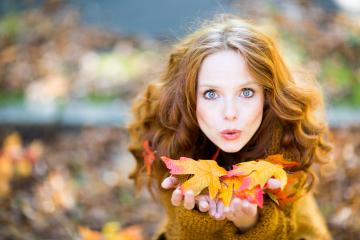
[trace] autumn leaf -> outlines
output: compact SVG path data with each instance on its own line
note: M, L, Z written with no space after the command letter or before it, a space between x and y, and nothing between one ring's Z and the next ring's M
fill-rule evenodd
M146 168L146 172L148 176L151 175L151 167L155 159L155 155L153 151L150 147L149 140L145 140L143 144L144 151L143 152L143 156Z
M219 177L226 175L227 171L218 165L215 161L211 160L200 160L196 161L190 158L182 157L178 160L174 160L163 156L161 158L166 165L167 168L170 169L170 173L174 175L193 174L193 176L188 180L181 185L180 189L184 192L188 190L193 190L195 196L201 193L201 191L208 187L209 191L210 198L214 199L216 196L221 186Z
M123 229L116 233L106 238L106 240L143 240L142 234L142 230L141 226L135 225L134 225Z
M301 197L305 194L305 186L307 183L307 176L305 172L303 171L299 171L292 173L288 174L288 180L287 184L284 189L285 190L275 189L277 190L266 189L265 192L279 205L283 205L295 201Z
M242 199L246 199L251 203L257 204L261 209L263 206L263 197L264 193L261 187L259 185L252 189L238 190L236 190L234 191L236 196Z
M250 185L249 183L248 189L252 189L259 185L262 189L264 186L270 178L274 177L276 179L280 181L281 185L281 189L283 190L287 182L287 175L282 166L278 164L273 164L264 160L257 161L252 161L240 163L233 166L233 170L228 171L228 176L249 176L251 180Z
M274 164L278 164L285 168L295 167L300 165L300 163L298 162L293 161L289 161L285 159L284 159L282 154L276 154L272 155L269 155L265 160L269 162Z
M105 224L104 225L101 232L95 231L83 226L80 226L79 229L81 240L143 240L142 234L142 230L141 226L135 225L133 225L123 229L120 228L120 224L117 222L109 222Z
M280 153L275 155L271 155L264 159L260 159L252 161L244 162L234 165L232 170L228 171L218 166L216 162L212 160L200 160L196 161L190 158L182 157L178 160L174 160L166 157L161 157L172 175L181 175L186 174L193 175L190 179L184 182L179 188L184 192L190 189L194 191L195 196L199 194L203 189L208 188L210 197L213 199L217 197L222 200L225 206L229 205L234 196L244 199L261 207L263 206L263 195L266 193L277 203L281 204L292 201L300 196L303 185L295 184L300 176L298 175L291 175L289 180L285 168L291 167L299 165L298 163L285 160ZM279 180L280 184L280 188L273 191L267 191L267 182L272 178Z
M102 240L102 234L96 231L94 231L86 227L80 226L79 228L79 232L82 240Z
M248 188L249 185L251 180L249 177L228 176L225 176L221 177L221 188L219 192L219 197L223 202L225 206L229 206L231 200L233 196L234 190L235 189L242 191Z

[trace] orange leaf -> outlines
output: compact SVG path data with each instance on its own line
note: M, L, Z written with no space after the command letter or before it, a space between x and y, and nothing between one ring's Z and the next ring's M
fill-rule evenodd
M235 195L240 198L243 199L245 199L252 203L257 204L261 209L263 206L263 195L264 193L261 187L259 186L258 186L254 188L249 190L249 189L244 190L240 191L239 190L235 190Z
M200 160L196 161L190 158L182 157L178 160L174 160L163 156L161 158L166 165L167 168L171 170L170 173L175 175L190 174L194 175L188 180L182 184L180 189L184 192L188 190L193 190L195 196L199 194L204 189L208 187L209 191L210 198L214 199L216 196L221 186L219 177L226 175L227 171L221 167L217 165L216 161L210 160Z
M146 168L147 175L150 175L151 173L151 167L155 159L155 155L153 151L150 147L149 140L145 140L143 144L144 151L143 152L143 156Z
M302 197L305 192L305 186L307 182L307 177L305 172L301 171L297 171L288 175L288 181L283 191L279 189L276 190L266 189L266 192L268 192L274 196L281 205L283 205L287 203L293 202Z
M118 232L106 238L106 240L143 240L142 233L142 229L141 227L137 225L133 225L121 230Z
M102 240L102 234L96 231L94 231L86 227L80 226L79 228L79 232L82 240Z
M225 206L229 206L231 199L232 199L234 190L241 191L247 189L250 183L251 179L248 177L240 177L234 176L230 177L228 176L224 176L222 177L221 178L221 187L219 195L219 200L220 198L223 202Z
M298 166L301 164L298 162L293 161L289 161L285 159L284 159L282 154L276 154L274 155L269 155L265 160L274 164L278 164L284 167L284 168L288 168Z

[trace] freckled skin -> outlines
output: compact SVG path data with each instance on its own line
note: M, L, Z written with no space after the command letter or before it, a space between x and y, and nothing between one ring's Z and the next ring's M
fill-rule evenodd
M261 124L263 112L264 98L264 91L262 86L258 85L254 78L251 76L249 71L241 54L232 50L222 50L206 57L201 65L198 77L197 98L196 116L201 130L212 142L225 152L236 152L242 149L255 133ZM220 132L227 129L237 129L241 131L240 137L232 140L228 140L222 137Z

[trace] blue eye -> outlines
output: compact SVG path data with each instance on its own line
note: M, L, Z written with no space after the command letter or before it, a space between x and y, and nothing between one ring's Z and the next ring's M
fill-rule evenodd
M249 98L253 96L254 95L254 91L252 89L248 88L244 88L241 93L241 95L245 97L245 98Z
M207 99L211 100L216 98L217 96L217 95L214 90L208 90L206 91L205 91L203 95L205 98L206 99Z

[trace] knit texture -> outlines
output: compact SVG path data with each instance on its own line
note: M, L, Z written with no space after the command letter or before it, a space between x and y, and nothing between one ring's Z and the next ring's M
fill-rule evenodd
M306 195L295 202L281 209L268 197L264 195L264 201L263 208L258 208L259 219L256 224L245 232L240 232L236 226L230 221L226 220L216 220L207 213L203 213L196 209L188 210L182 206L176 207L171 204L171 195L173 190L167 190L161 189L159 192L160 199L162 204L165 208L167 216L152 239L157 240L165 239L170 240L218 240L222 239L237 240L254 240L262 239L271 240L300 239L310 240L314 239L319 240L325 240L332 239L319 209L311 192ZM291 159L295 157L279 148L282 134L282 129L279 125L274 132L271 145L267 150L267 154L283 153L286 158Z

